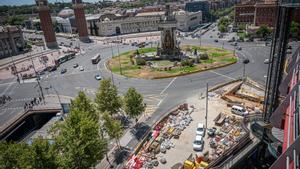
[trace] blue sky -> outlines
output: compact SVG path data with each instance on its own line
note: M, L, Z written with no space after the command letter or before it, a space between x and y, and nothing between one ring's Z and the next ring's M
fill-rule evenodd
M35 0L0 0L0 6L3 5L16 5L31 4L35 4ZM48 2L70 2L73 0L48 0ZM85 2L97 2L100 0L82 0Z

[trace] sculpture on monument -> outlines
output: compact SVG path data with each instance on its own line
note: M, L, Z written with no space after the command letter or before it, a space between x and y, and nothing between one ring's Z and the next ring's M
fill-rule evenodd
M166 5L166 10L165 14L161 19L159 25L159 29L161 32L161 45L162 46L158 47L157 54L162 59L179 60L181 59L181 55L180 51L179 44L176 39L176 26L177 22L170 7L170 5Z

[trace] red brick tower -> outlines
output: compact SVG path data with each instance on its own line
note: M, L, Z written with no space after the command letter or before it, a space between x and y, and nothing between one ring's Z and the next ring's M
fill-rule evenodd
M50 13L50 9L49 9L47 0L36 0L36 4L38 9L41 25L41 28L43 31L46 44L47 47L50 48L56 48L58 47L55 34L53 27L51 18Z
M86 20L84 12L84 4L82 4L82 0L72 0L75 15L75 19L77 30L78 30L79 38L81 41L86 42L90 42L90 40L88 36L88 32L87 27Z

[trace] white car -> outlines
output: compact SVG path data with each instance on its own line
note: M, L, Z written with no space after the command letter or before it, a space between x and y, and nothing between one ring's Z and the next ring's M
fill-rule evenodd
M196 151L202 151L203 149L204 144L203 137L199 135L196 135L196 137L193 143L193 149Z
M198 125L196 131L196 135L204 136L205 134L205 128L203 123L198 123Z
M264 62L264 64L270 64L271 63L269 59L265 59Z
M84 67L83 66L79 66L79 69L80 71L84 71Z
M95 79L97 80L101 80L103 78L99 75L95 75Z

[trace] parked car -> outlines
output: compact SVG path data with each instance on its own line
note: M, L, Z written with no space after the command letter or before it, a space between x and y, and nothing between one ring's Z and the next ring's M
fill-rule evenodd
M77 62L76 64L73 65L73 68L77 68L79 66Z
M215 39L214 42L218 42L218 39Z
M204 144L203 137L199 135L197 135L193 143L193 149L197 151L202 151L203 149Z
M242 50L242 47L238 46L240 47L235 48L238 50Z
M289 44L288 49L292 49L292 45L291 47Z
M61 70L61 74L63 74L67 72L67 68L66 70L65 68Z
M236 42L230 44L233 46L237 46L239 44Z
M95 79L97 80L101 80L103 78L99 75L95 75Z
M210 128L207 130L207 132L208 136L213 137L214 136L217 129L214 127Z
M235 105L233 105L231 109L231 112L238 115L245 116L249 114L249 112L243 107Z
M79 66L79 69L80 71L84 71L84 67L83 66Z
M205 134L205 127L203 123L198 123L198 125L196 131L196 135L204 136Z

